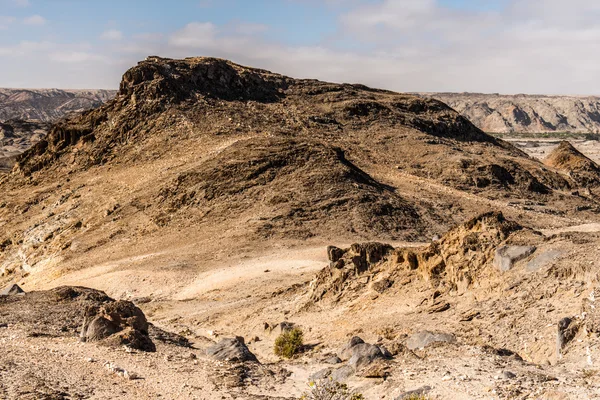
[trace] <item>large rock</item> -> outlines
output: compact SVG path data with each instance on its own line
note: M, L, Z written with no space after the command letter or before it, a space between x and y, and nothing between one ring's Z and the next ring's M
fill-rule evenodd
M100 306L91 306L86 309L81 334L82 341L87 341L91 342L104 341L108 344L119 345L125 345L137 349L145 351L155 351L156 349L148 334L149 325L143 312L131 302L127 301L116 301Z
M253 362L258 362L256 357L247 347L243 338L241 337L236 337L234 338L224 338L218 343L207 348L206 352L208 356L216 360L222 361L239 362L244 362L248 361Z
M536 247L532 246L502 246L497 249L495 253L494 262L494 266L499 270L503 272L508 271L512 269L515 263L526 258L535 252Z
M21 294L25 293L23 289L18 285L16 283L5 288L1 291L0 290L0 295L6 295L4 296Z
M352 349L352 356L346 365L348 365L357 371L371 364L374 360L379 359L385 358L384 354L378 346L366 343L356 344Z
M456 338L454 335L445 333L435 333L428 331L423 331L414 334L409 337L406 343L407 348L411 350L421 349L426 347L434 343L456 343Z
M344 380L354 374L361 376L370 378L375 377L383 377L387 375L387 364L386 359L391 358L391 354L386 350L376 345L366 343L359 337L355 336L345 345L340 349L339 356L340 360L348 360L344 366L332 371L331 376L333 380L340 381Z

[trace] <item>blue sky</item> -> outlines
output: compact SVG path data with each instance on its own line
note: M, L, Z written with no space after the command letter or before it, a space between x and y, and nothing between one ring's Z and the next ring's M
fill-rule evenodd
M515 93L566 93L599 94L600 86L596 70L600 32L600 6L586 0L432 0L182 0L175 1L142 0L0 0L0 87L116 88L124 71L146 56L153 54L170 57L216 56L294 76L363 83L400 91L469 91Z

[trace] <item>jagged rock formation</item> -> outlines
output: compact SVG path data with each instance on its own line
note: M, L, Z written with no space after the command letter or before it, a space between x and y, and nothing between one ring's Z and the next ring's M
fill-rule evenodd
M340 251L330 248L330 265L322 270L311 285L312 289L310 296L311 302L318 302L324 299L335 302L343 298L354 298L368 289L382 293L413 276L417 276L433 288L441 286L462 292L476 283L480 279L486 282L486 277L497 273L491 266L495 253L500 246L510 241L516 243L526 240L527 244L541 241L541 235L505 219L501 213L486 213L452 229L439 240L423 248L394 248L388 245L379 243L353 244L351 248Z
M596 186L600 184L600 166L576 149L572 144L567 141L562 141L557 148L550 153L544 161L545 164L566 174L578 184L582 187Z
M422 96L434 98L444 102L466 117L479 128L486 132L495 133L535 133L558 132L587 133L600 133L600 98L596 97L525 95L509 95L466 93L423 93Z
M43 122L53 122L67 115L84 111L89 109L98 107L107 101L113 98L116 93L114 90L71 90L49 89L10 89L0 88L0 121L15 120L19 120Z

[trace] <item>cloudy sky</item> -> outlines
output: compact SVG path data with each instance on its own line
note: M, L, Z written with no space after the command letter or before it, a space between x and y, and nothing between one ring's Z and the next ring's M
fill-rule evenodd
M588 0L222 0L0 0L0 87L117 88L123 72L148 55L158 55L166 57L215 56L293 76L363 84L400 91L430 91L569 94L600 94L600 2Z

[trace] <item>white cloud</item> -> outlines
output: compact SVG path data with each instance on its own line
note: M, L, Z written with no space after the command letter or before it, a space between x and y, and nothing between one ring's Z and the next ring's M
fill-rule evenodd
M237 23L232 27L234 32L241 35L254 35L263 33L268 32L269 28L266 24L246 23Z
M102 33L100 37L104 40L108 40L117 41L122 39L123 35L121 31L115 29L111 29Z
M75 64L93 62L102 61L106 60L104 56L88 52L80 51L61 51L59 52L54 52L49 55L50 60L62 63L70 63Z
M23 20L23 23L27 25L37 25L35 26L43 25L46 23L46 19L43 17L39 15L33 15L29 17L28 17Z
M216 26L213 24L208 22L204 23L199 22L195 22L187 25L182 29L172 35L169 41L171 45L179 47L211 47L215 42L215 36L217 32Z
M121 35L108 35L122 40L106 42L91 48L54 44L51 48L24 43L0 49L0 54L17 55L28 62L12 59L0 78L6 82L39 79L30 85L44 86L44 79L70 87L116 87L123 72L148 54L178 58L203 55L227 58L240 63L267 69L296 77L307 77L340 82L353 82L400 91L471 91L517 93L555 93L600 94L600 7L600 3L583 0L570 0L568 5L562 0L507 0L506 8L479 10L444 9L437 0L326 0L334 9L345 10L339 17L338 32L317 46L288 45L274 35L263 34L268 27L240 22L220 26L204 21L193 22L172 33L143 33L125 38ZM301 0L317 6L324 4L315 0ZM72 68L81 68L82 73L72 74ZM0 18L0 27L11 23Z

